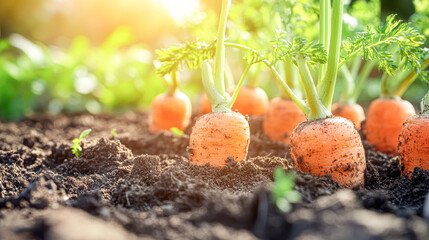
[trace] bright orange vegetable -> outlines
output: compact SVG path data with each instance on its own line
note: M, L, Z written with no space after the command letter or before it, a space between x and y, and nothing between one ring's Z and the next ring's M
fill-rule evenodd
M292 133L290 145L290 152L295 165L297 169L303 171L320 176L330 174L333 180L344 186L353 187L363 185L364 181L364 171L366 167L365 154L359 133L351 121L340 117L322 119L305 121L299 124Z
M290 143L290 136L297 125L307 119L305 115L299 107L292 100L288 100L278 97L271 99L263 121L263 130L265 134L269 136L272 141L281 141L287 145Z
M233 112L221 112L217 113L210 113L205 115L198 119L192 130L192 133L190 137L190 157L191 163L199 165L204 165L208 163L213 167L221 167L225 165L225 160L230 157L237 161L243 160L246 158L248 146L250 139L249 125L244 116L239 113Z
M260 88L253 88L244 86L240 88L239 92L235 101L232 107L232 111L237 111L245 115L250 115L259 116L263 115L266 111L268 106L268 98L264 90ZM231 93L234 91L230 91Z
M369 143L375 146L376 150L388 154L397 155L398 138L403 124L408 118L416 114L414 108L410 102L400 99L380 98L373 101L370 105L368 110L366 122L363 127L363 131Z
M349 104L337 103L332 105L332 113L334 116L338 116L351 120L354 124L359 131L361 128L361 124L365 119L365 114L363 108L358 104Z
M148 121L149 125L149 131L153 133L158 132L164 130L169 130L173 127L177 127L178 129L183 130L189 125L192 112L191 102L187 96L183 93L179 91L175 91L174 95L165 94L161 94L156 97L155 98L152 103L152 107Z
M408 174L413 172L415 167L419 167L425 170L429 170L429 91L422 101L422 110L421 114L410 117L403 125L399 138L398 151L402 169L404 174Z
M201 116L205 114L210 113L212 112L212 108L209 100L206 94L205 94L201 97L200 104L199 116Z

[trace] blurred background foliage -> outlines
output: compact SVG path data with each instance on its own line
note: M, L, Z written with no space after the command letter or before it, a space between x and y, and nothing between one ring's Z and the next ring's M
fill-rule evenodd
M34 112L47 113L76 112L85 111L96 113L108 111L121 112L128 110L147 110L153 98L165 90L160 77L155 74L154 60L158 57L153 50L183 42L197 39L209 42L213 40L216 33L221 1L215 0L30 0L0 0L0 119L16 120ZM268 48L278 29L294 32L311 40L317 40L318 0L233 0L227 36L233 41L242 43L262 50ZM384 15L394 12L405 21L410 21L420 32L429 38L429 0L399 0L395 1L375 0L346 1L343 34L346 38L362 30L364 25L381 23ZM199 71L190 72L184 68L179 77L182 81L180 89L190 96L196 107L202 91ZM379 95L380 88L379 80L380 74L374 70L360 99L364 105ZM248 77L259 77L261 86L272 97L278 94L278 88L269 72L256 69ZM238 79L244 66L243 55L236 51L228 51L228 60L232 76ZM403 97L416 104L427 89L426 84L416 80Z

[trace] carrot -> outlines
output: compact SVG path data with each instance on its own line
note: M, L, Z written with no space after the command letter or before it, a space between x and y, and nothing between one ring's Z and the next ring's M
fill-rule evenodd
M399 99L380 98L375 100L370 104L367 115L367 119L363 127L363 131L369 143L375 146L376 150L388 154L397 155L398 137L400 133L402 125L408 118L415 114L414 106L407 101Z
M283 99L279 97L271 99L268 108L264 116L263 123L263 130L265 134L269 136L272 141L281 141L287 145L290 143L290 136L297 125L302 122L306 120L306 116L292 100Z
M205 115L198 119L192 130L192 133L190 137L190 157L191 163L199 165L204 165L208 163L213 167L221 167L226 164L225 160L230 157L237 161L240 161L246 158L248 145L250 138L249 126L244 116L239 113L231 112L224 112L220 113L210 113Z
M366 166L364 149L359 134L356 130L352 122L340 117L329 118L303 122L299 124L292 134L290 145L290 152L296 168L299 170L320 176L330 174L333 180L344 186L354 187L363 184L364 180L364 171Z
M220 21L218 30L215 60L215 74L212 73L212 69L207 60L202 63L202 79L206 95L210 103L213 113L206 114L199 118L193 128L190 136L189 155L192 164L203 165L208 164L213 167L223 167L229 157L237 161L241 161L246 158L250 135L249 127L248 123L242 114L230 111L237 96L241 86L249 70L253 63L249 63L242 76L232 97L225 91L225 48L224 43L227 17L231 0L222 0L222 7Z
M422 113L411 117L403 124L401 132L399 136L398 144L398 148L399 158L403 174L408 174L413 172L415 167L421 168L425 170L429 170L429 91L422 102Z
M268 98L264 90L260 88L253 88L244 86L240 90L234 103L232 107L232 111L237 111L244 115L250 115L259 116L263 115L266 111L268 106Z
M285 57L290 58L298 67L300 78L306 97L305 101L299 98L292 90L288 84L268 61L265 62L282 85L289 96L305 114L308 120L300 123L293 131L290 137L290 153L297 169L319 176L330 174L333 180L344 186L351 187L363 186L364 182L364 171L366 167L365 152L358 132L352 122L340 117L332 117L331 108L339 64L341 45L343 2L339 0L334 0L332 9L328 0L321 0L320 38L321 44L308 43L302 38L295 38L291 41L281 36L275 42L275 52L280 56L280 60L285 60ZM319 64L319 81L316 85L308 66L308 62ZM330 44L328 56L322 46Z
M199 116L201 116L205 114L213 112L208 98L206 94L205 94L201 97L200 102Z
M365 119L365 114L363 108L358 104L353 104L337 103L332 105L332 114L335 116L339 116L350 120L354 123L355 127L359 130L361 129L361 124Z
M176 127L183 131L189 124L192 111L191 102L187 96L183 93L179 91L175 91L175 93L171 95L166 93L158 95L153 101L151 110L148 121L149 127L149 131L153 133L165 130L169 131L172 127Z

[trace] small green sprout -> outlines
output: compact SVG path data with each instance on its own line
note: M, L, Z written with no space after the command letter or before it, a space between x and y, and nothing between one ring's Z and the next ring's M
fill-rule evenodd
M111 131L111 136L114 138L116 134L116 130L114 127Z
M295 173L291 172L287 174L284 172L282 168L277 168L274 173L274 178L275 182L271 186L272 193L272 197L275 204L282 212L289 212L291 209L291 203L296 203L300 201L301 198L300 193L293 189L295 178Z
M172 127L170 130L174 135L178 136L182 136L184 133L184 132L176 127Z
M73 145L71 146L72 152L76 157L80 157L82 154L82 150L81 143L83 139L89 135L92 130L90 129L86 129L88 130L84 130L80 135L79 138L77 138L73 139Z

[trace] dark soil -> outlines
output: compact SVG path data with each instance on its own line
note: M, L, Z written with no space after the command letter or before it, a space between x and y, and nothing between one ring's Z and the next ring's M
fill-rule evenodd
M148 134L145 114L131 113L124 115L87 115L31 117L19 122L8 123L0 121L0 239L259 239L429 239L429 223L424 217L425 198L429 191L429 172L417 168L411 179L400 175L398 159L377 153L365 142L367 160L366 183L362 189L345 189L331 180L329 176L319 177L297 172L295 189L301 193L302 200L293 206L288 214L281 213L272 202L270 186L273 180L273 172L278 166L288 171L293 170L287 147L279 142L273 142L261 132L261 118L250 118L251 138L248 159L240 163L228 159L224 169L190 165L186 150L189 140L189 135L176 136L170 133ZM93 130L83 142L83 155L77 158L72 155L70 147L73 138L78 137L81 131L89 128ZM117 135L111 136L111 129L116 129Z

